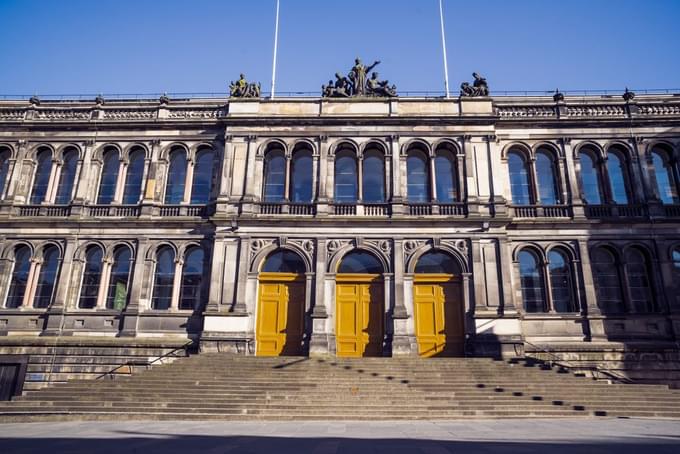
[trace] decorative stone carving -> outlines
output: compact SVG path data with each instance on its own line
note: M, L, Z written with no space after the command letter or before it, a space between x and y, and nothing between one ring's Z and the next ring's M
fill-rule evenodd
M487 82L485 78L475 72L471 75L474 77L474 81L471 86L468 82L463 82L460 87L460 97L468 97L489 96L489 90Z
M322 85L322 97L360 97L364 96L377 97L396 97L396 85L389 85L389 81L385 80L383 81L379 80L377 72L373 72L371 78L367 80L367 74L381 62L376 60L372 65L365 66L360 59L356 57L354 65L346 77L339 72L335 74L336 81L329 80L328 85Z
M102 95L100 93L95 99L95 103L97 106L101 106L105 104L105 101Z
M455 240L441 240L441 244L456 250L466 257L468 256L468 249L467 240L461 239Z
M389 240L364 240L364 244L371 246L376 249L382 252L385 256L389 257L391 250L391 244Z
M301 250L308 254L311 258L312 253L314 252L314 242L309 239L292 239L287 242L296 246Z
M627 103L635 98L635 93L631 91L629 91L627 87L626 87L622 97Z
M159 97L159 103L162 105L167 105L170 103L170 99L167 95L166 92Z
M257 239L253 239L250 244L250 253L251 259L264 248L274 244L276 240L272 239L263 239L259 238Z
M29 100L29 103L34 106L39 106L41 102L40 103L40 99L37 96L33 95L35 96L31 96Z
M337 240L332 240L328 241L326 246L327 252L327 258L329 259L337 253L337 251L348 245L353 244L353 240L339 240L335 239Z
M428 240L414 239L410 239L403 242L404 257L404 261L407 262L414 252L421 247L429 242Z
M244 74L241 73L239 79L230 83L230 97L247 98L259 98L261 91L261 83L249 83L245 78Z
M553 100L556 102L563 102L565 98L563 93L560 92L558 88L557 90L556 88L555 93L553 96Z

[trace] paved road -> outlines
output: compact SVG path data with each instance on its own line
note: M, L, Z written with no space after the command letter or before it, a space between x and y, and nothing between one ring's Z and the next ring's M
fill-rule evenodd
M680 421L628 419L528 419L524 420L480 420L441 422L418 421L410 422L252 422L149 421L12 423L0 424L0 453L43 453L149 454L186 454L194 452L205 454L307 454L341 454L382 453L387 454L538 453L544 454L577 453L632 453L677 454L680 450Z

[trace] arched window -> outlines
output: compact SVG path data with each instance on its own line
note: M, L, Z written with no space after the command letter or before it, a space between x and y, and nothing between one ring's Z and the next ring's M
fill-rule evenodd
M86 253L86 259L84 268L80 294L79 307L85 309L91 309L96 307L102 275L102 264L103 253L100 247L96 246L91 246Z
M362 183L362 201L368 203L381 203L385 201L385 174L384 157L383 153L375 149L369 149L363 154Z
M37 153L37 163L30 201L31 204L40 204L45 200L52 168L52 153L50 149L44 148Z
M591 262L593 276L598 299L598 303L603 313L621 313L625 312L625 308L622 291L622 281L620 275L619 266L618 262L612 252L605 248L599 247L593 251Z
M348 150L344 150L337 153L335 161L335 200L339 203L354 203L357 201L358 193L357 165L355 154Z
M286 160L283 151L273 150L265 154L264 171L265 175L264 184L264 202L282 202L285 198L285 186Z
M145 152L140 149L135 149L130 155L129 161L126 174L122 203L128 205L140 203L142 187L145 162Z
M74 149L70 149L64 153L63 163L61 169L55 200L55 204L68 204L71 202L78 160L78 151Z
M180 294L179 309L186 310L192 309L196 311L200 310L203 299L202 296L203 291L204 255L204 251L199 247L192 247L187 250L182 270Z
M436 153L435 160L436 201L440 203L446 204L455 202L459 200L459 195L454 157L450 151L442 150Z
M520 272L520 283L523 301L526 312L530 313L545 312L547 309L543 270L541 264L539 257L532 251L525 249L519 252L518 256Z
M109 148L104 153L104 159L100 181L98 198L97 201L98 204L109 204L114 201L116 190L120 161L118 150L114 148Z
M538 188L538 197L542 205L554 205L560 202L558 194L556 164L552 153L546 150L539 150L536 154L536 169Z
M355 250L346 254L342 259L338 267L337 273L348 273L371 274L383 274L383 267L379 260L370 252L359 250Z
M191 197L191 204L206 204L209 202L212 188L213 164L214 154L212 150L208 148L205 148L198 151L194 168Z
M631 308L636 312L642 313L655 311L655 303L652 288L652 282L650 272L650 264L645 253L634 247L628 249L625 254L625 264L626 274L631 301Z
M556 312L572 312L576 311L576 307L574 295L574 284L570 264L567 254L557 249L553 249L548 253L549 269L549 275L551 287L552 304L553 308Z
M445 274L460 275L461 273L459 265L451 255L445 252L434 250L421 255L415 267L415 273L419 274L423 273L428 274Z
M529 174L527 162L523 154L512 151L508 153L508 161L510 180L510 184L512 203L516 205L529 205L532 203L530 187Z
M673 248L671 254L672 266L672 270L674 278L674 282L676 283L677 288L680 288L680 246Z
M7 179L9 171L10 151L4 147L0 147L0 198L2 197Z
M129 248L125 246L119 246L114 252L106 300L106 308L120 311L124 309L127 303L128 293L128 286L131 263L131 253Z
M612 199L613 202L619 204L629 204L628 185L628 171L625 159L617 153L613 152L608 153L607 168Z
M31 251L29 247L24 245L21 245L16 248L14 252L14 260L13 269L11 277L11 281L6 303L6 308L16 308L21 307L27 286L28 277L31 265Z
M156 260L152 301L151 303L152 309L161 310L168 310L171 306L175 269L175 255L173 250L168 246L163 246L156 252Z
M680 203L680 199L678 195L678 189L675 180L673 165L668 158L667 154L659 150L654 150L652 153L652 158L658 194L661 201L665 204L676 204Z
M424 203L430 201L429 179L429 168L427 156L422 152L418 151L410 152L407 158L407 198L410 203Z
M187 165L186 153L184 149L180 147L176 147L170 153L168 174L167 178L165 198L165 204L180 204L184 199Z
M306 271L306 267L304 262L298 254L292 251L284 249L279 249L269 254L262 267L261 272L272 272L287 273L304 274Z
M47 246L43 252L43 261L41 265L33 304L35 308L48 308L52 300L58 271L59 261L59 249L55 246Z
M290 198L293 203L311 203L313 194L313 162L311 152L305 150L295 151L291 164Z
M586 204L598 205L602 203L603 198L602 187L600 183L600 174L592 155L588 152L580 152L579 156L581 171L581 181L583 190L584 200Z

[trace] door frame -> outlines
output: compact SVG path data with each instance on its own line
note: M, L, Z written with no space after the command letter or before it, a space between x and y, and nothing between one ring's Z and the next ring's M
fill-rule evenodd
M17 381L14 388L12 396L14 397L22 395L24 383L26 376L27 368L29 360L29 355L10 355L0 355L0 365L18 365L19 367L17 377Z
M387 310L389 307L389 289L387 288L390 282L383 274L345 273L336 273L334 281L333 320L333 349L337 357L337 325L338 321L337 302L337 285L344 283L349 284L353 283L358 284L366 283L380 285L383 294L382 301L380 301L382 318L382 356L391 351L390 347L387 343L388 327L388 321Z

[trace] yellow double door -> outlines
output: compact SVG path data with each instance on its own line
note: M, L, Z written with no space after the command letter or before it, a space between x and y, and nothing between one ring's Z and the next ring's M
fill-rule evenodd
M464 329L462 299L460 283L451 275L443 274L423 274L414 276L414 295L415 329L420 356L426 357L437 356L462 356L464 347Z
M336 278L336 356L350 357L382 356L382 347L384 332L384 311L383 282L379 275L365 274L338 274Z
M302 354L302 344L304 328L305 285L304 276L290 273L263 273L259 277L258 310L256 332L256 354L260 356L273 356L286 355L293 356Z

